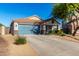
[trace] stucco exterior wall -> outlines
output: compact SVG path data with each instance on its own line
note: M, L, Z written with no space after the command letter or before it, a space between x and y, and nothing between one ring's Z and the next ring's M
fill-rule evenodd
M14 22L14 30L18 30L18 23L16 22Z
M0 28L0 35L5 35L5 28L6 27L2 26Z
M13 33L14 35L18 35L18 23L16 22L14 22L14 29Z

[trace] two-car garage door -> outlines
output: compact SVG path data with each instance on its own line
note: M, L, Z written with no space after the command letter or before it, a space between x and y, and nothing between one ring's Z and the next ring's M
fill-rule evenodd
M19 35L25 35L34 34L32 30L33 29L33 25L19 25L18 27L19 31Z

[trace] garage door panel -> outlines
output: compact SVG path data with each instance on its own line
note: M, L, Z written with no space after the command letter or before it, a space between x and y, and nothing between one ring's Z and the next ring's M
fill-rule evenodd
M32 30L33 29L33 25L19 25L19 34L22 35L30 34L34 34Z

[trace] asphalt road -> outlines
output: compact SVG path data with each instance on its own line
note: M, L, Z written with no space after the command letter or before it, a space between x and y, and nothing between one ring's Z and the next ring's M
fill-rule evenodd
M66 40L64 40L58 37L55 37L55 35L48 35L50 36L46 35L29 35L28 34L27 39L33 49L35 49L39 56L79 56L79 43L74 42ZM64 37L64 39L65 39L65 38Z

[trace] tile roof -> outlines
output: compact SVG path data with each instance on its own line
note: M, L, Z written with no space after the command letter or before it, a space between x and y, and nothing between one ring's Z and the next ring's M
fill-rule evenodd
M21 23L30 23L41 22L41 19L37 17L33 16L34 17L23 18L14 20L14 22Z

